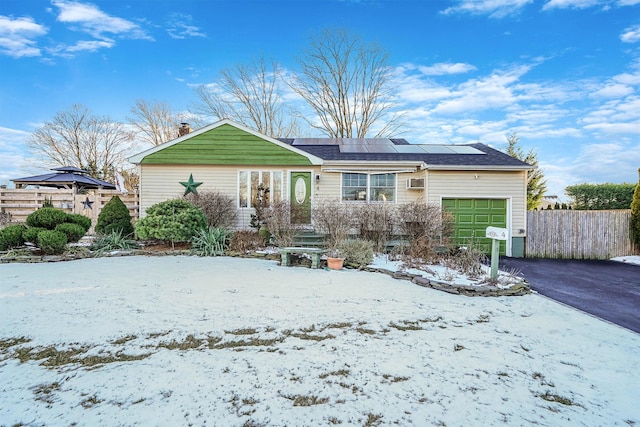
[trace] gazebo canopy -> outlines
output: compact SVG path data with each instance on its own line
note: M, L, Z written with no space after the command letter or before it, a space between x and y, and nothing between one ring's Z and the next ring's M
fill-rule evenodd
M65 188L69 189L74 188L81 190L102 188L103 189L117 189L114 184L104 181L89 176L87 171L71 166L65 166L52 169L56 173L51 173L15 179L10 180L15 184L16 188L24 188L30 185L35 185L58 188Z

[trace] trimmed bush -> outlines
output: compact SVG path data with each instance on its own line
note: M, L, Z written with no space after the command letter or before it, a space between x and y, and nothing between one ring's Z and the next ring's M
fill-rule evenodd
M201 230L207 228L207 221L203 211L185 200L179 199L174 199L158 203L150 207L146 212L146 216L138 221L135 226L135 230L139 238L144 239L158 239L167 242L188 242Z
M340 256L345 258L345 263L358 267L362 267L371 264L374 257L373 242L364 240L346 240L338 243L338 249Z
M52 231L58 225L67 222L67 213L60 209L49 207L45 207L37 210L29 215L26 220L26 224L31 227L41 227Z
M39 227L28 227L23 233L23 237L25 242L30 242L36 245L37 247L37 237L40 232L46 230L45 228Z
M59 231L51 230L44 230L39 233L37 238L38 242L38 247L40 247L44 253L50 255L61 254L65 251L67 242L67 238L65 234Z
M55 230L61 232L65 234L68 242L76 242L80 240L84 236L86 232L84 228L80 224L67 223L63 223L56 226Z
M16 224L14 225L10 225L5 227L0 230L0 250L4 251L13 248L23 245L24 243L23 233L26 231L26 227L21 224Z
M83 215L79 214L67 214L67 218L66 222L68 223L77 224L81 226L85 231L85 233L88 232L91 227L91 223L92 223L91 219Z
M115 231L118 231L125 236L133 234L134 228L131 223L131 216L127 207L118 196L114 196L102 209L98 217L95 229L96 233L103 234L110 234Z

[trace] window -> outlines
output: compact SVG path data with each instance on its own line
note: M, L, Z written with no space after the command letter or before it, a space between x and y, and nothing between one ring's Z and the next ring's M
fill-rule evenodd
M260 194L259 189L261 188L265 189L264 196L269 203L274 202L278 202L282 200L283 186L283 171L239 171L238 176L238 202L240 208L248 208L253 206Z
M367 174L349 173L343 173L342 180L343 180L342 193L342 201L367 201Z
M377 202L395 202L396 184L396 174L392 173L378 174L354 173L342 173L342 201L360 201L364 202L368 201Z
M396 175L389 173L387 174L380 174L370 175L370 187L371 201L394 202L395 200L395 187Z

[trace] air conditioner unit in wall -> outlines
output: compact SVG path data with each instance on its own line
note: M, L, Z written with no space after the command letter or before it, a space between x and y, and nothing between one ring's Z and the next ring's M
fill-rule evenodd
M409 178L408 180L407 178L406 188L410 190L415 189L415 190L424 189L425 187L425 179L423 178Z

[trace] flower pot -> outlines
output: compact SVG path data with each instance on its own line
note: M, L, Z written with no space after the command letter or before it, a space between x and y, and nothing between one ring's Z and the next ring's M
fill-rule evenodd
M327 264L329 269L336 270L340 270L343 268L344 258L327 257Z

